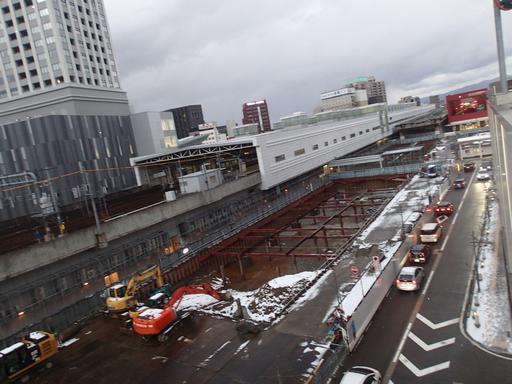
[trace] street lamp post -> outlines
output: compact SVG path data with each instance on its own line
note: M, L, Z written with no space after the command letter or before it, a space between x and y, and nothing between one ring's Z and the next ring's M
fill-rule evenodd
M508 89L507 82L506 68L504 47L502 26L501 19L501 11L507 11L512 9L512 0L493 0L493 4L495 24L498 57L500 80L500 93L506 93Z

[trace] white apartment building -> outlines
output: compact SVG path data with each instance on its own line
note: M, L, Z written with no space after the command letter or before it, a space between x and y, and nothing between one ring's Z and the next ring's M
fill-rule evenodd
M321 103L314 111L314 113L339 110L365 106L368 105L368 99L366 89L356 89L352 86L347 88L342 88L332 91L326 92L321 94Z
M120 85L103 4L103 0L0 0L0 54L1 58L0 67L2 71L0 78L0 100L50 89L61 84L81 84L85 86L119 90Z

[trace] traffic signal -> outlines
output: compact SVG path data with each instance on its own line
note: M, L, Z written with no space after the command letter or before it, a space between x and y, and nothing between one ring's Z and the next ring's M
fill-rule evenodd
M508 11L508 10L512 10L512 0L494 0L497 7L501 10Z

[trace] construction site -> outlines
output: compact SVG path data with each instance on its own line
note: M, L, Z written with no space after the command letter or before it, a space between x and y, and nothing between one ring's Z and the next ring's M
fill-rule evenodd
M3 342L7 347L0 354L9 354L13 345L21 350L37 344L29 338L20 343L21 336L38 329L51 332L45 339L58 332L59 352L51 356L52 369L33 369L25 363L17 367L17 372L37 383L56 383L122 380L130 382L168 382L195 383L255 382L323 382L319 370L331 373L364 333L368 318L378 306L372 295L382 296L389 289L382 285L383 269L396 269L401 262L399 248L408 241L415 241L414 229L429 202L442 188L443 180L412 179L435 144L431 139L423 143L380 145L368 147L376 155L353 158L353 172L368 171L376 156L382 156L374 176L346 178L351 172L336 162L305 174L271 191L257 191L250 187L252 174L241 180L243 190L210 205L209 220L222 227L222 232L209 233L204 218L191 211L186 229L180 233L191 247L178 248L171 233L149 227L137 234L144 242L144 247L137 246L137 237L130 240L140 251L126 253L126 244L113 242L101 257L86 257L86 265L78 259L67 266L81 272L76 276L80 291L63 297L58 284L54 285L55 293L62 296L59 305L71 304L58 311L54 294L36 300L34 306L4 316L10 326L22 320L26 324L23 329ZM141 226L160 209L157 187L135 200L120 199L109 207L115 220L133 220L133 211L141 220ZM23 238L28 232L20 230L16 247L23 249ZM72 244L74 232L56 240ZM362 300L369 300L371 309L360 312ZM4 302L22 299L7 292ZM30 324L30 317L38 313L41 320ZM31 285L36 289L40 284L33 277ZM108 227L110 219L103 219L103 225ZM124 260L115 254L121 250ZM176 221L166 225L179 226Z
M124 380L131 382L170 382L194 383L231 382L306 382L321 361L331 355L342 357L349 349L338 346L346 335L335 330L337 311L343 324L350 320L353 303L343 303L354 289L362 289L363 298L376 282L357 288L369 276L376 274L373 261L375 256L385 265L384 260L395 252L404 239L401 233L404 222L418 221L424 206L428 204L426 191L436 191L439 183L416 179L408 188L402 189L408 180L397 176L393 177L332 182L252 226L201 255L206 262L188 281L188 287L208 283L219 296L192 291L181 295L176 311L187 315L164 340L154 337L144 337L125 328L126 313L113 317L101 313L77 324L69 332L60 352L52 359L54 366L47 370L42 370L32 377L34 383L55 383ZM162 272L164 280L170 283L179 271L173 269ZM151 280L138 293L152 291L157 280Z

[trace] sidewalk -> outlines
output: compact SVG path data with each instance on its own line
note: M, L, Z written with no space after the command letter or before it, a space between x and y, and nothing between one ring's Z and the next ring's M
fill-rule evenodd
M477 251L476 265L478 269L479 281L475 281L468 300L467 320L465 324L468 335L482 347L493 352L512 357L512 318L507 283L505 261L499 234L499 214L497 201L487 199L488 212L483 221L482 233Z

